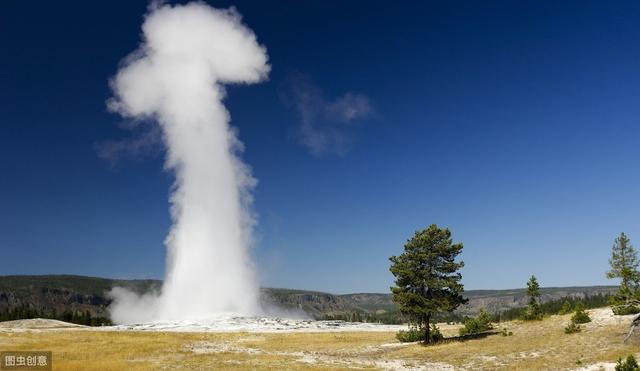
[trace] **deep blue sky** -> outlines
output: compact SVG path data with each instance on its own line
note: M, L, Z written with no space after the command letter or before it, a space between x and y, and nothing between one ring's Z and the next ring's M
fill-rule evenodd
M219 8L234 4L268 50L272 67L269 81L259 85L231 87L226 103L246 149L243 157L259 180L255 208L260 220L253 254L264 285L336 292L387 291L392 282L387 257L400 253L404 242L415 230L434 223L451 228L455 239L464 243L464 283L467 289L521 287L533 272L544 286L604 284L612 240L623 230L640 245L637 214L640 209L640 146L640 2L576 1L420 1L398 4L387 2L209 2ZM162 151L124 157L113 166L97 156L95 148L101 143L140 135L117 127L123 119L107 111L108 80L116 71L120 60L137 47L146 1L72 2L31 2L8 0L0 2L0 258L0 274L64 273L129 278L164 276L164 238L169 227L167 196L173 177L163 169ZM285 97L292 76L304 75L330 103L350 92L367 98L374 112L349 125L343 134L352 144L337 153L312 154L299 140L300 117ZM317 125L345 125L329 122L331 117Z

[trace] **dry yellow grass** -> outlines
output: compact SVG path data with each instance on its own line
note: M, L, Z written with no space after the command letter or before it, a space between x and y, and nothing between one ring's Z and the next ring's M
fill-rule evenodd
M594 322L584 326L581 333L566 335L562 330L569 320L567 316L553 316L539 322L512 322L498 325L514 332L513 336L494 335L481 339L425 347L418 344L398 344L393 333L383 332L262 333L177 333L80 330L76 329L20 331L0 331L0 350L52 350L55 370L237 369L339 369L350 368L363 369L386 368L390 369L420 367L427 369L445 369L449 366L462 369L544 369L549 370L570 369L599 362L612 362L640 349L638 340L625 344L622 340L628 328L629 318L600 318L602 313L593 312ZM458 327L443 325L445 335L454 335Z

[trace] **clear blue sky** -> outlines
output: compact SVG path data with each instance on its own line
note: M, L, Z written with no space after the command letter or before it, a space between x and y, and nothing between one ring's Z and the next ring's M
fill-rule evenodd
M235 6L268 50L272 67L269 81L259 85L230 87L226 103L246 149L243 157L259 180L255 208L260 220L253 255L264 285L336 292L386 292L392 283L387 257L400 253L404 242L415 230L434 223L451 228L455 240L463 242L464 282L467 289L521 287L533 272L544 286L608 284L604 276L613 239L623 230L639 245L640 160L640 2L574 1L502 1L330 2L209 2L216 7ZM156 146L126 147L144 142L145 132L122 130L122 119L107 111L108 82L122 58L137 47L146 1L72 2L31 2L7 0L0 2L0 251L0 274L64 273L126 278L163 277L165 253L163 240L169 227L167 196L173 177L163 170L163 153ZM111 163L97 155L109 140L123 144L120 159ZM340 114L353 105L358 109L352 118ZM314 99L300 101L300 90Z

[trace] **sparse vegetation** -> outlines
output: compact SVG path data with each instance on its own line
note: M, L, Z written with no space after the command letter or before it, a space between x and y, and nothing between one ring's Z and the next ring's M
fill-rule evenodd
M501 331L501 335L504 336L513 336L513 332L508 330L506 327L503 327Z
M581 328L579 324L577 324L573 321L571 321L564 329L565 334L570 334L577 333L581 331Z
M540 304L540 309L544 315L560 314L560 311L566 302L570 303L571 310L563 314L568 314L573 312L573 308L581 302L585 309L599 308L609 306L609 302L610 296L598 294L584 297L585 298L577 298L569 297L557 300L550 301ZM506 321L523 318L526 313L527 307L522 308L513 308L499 313L495 315L495 321Z
M581 332L582 328L581 328L580 324L588 323L591 322L591 318L586 312L584 306L582 302L578 302L574 308L574 313L571 318L570 322L564 329L565 334L571 334Z
M400 312L408 318L410 323L421 329L425 332L424 343L431 343L431 324L434 314L441 312L451 312L467 301L462 295L464 286L460 283L462 277L458 270L464 266L463 262L455 262L456 257L461 253L463 247L461 243L454 244L451 237L451 232L446 228L442 229L433 224L423 231L417 231L411 239L405 244L403 253L398 256L390 257L391 264L390 271L395 277L395 286L391 288L393 301L397 304Z

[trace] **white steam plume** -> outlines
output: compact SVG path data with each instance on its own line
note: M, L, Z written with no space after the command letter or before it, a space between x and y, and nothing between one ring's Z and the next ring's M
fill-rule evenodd
M221 312L245 315L256 314L259 309L257 284L247 254L254 222L250 210L251 196L249 192L256 182L237 154L243 147L229 124L229 114L222 103L225 93L223 83L256 83L266 78L270 69L265 48L257 43L254 33L242 24L240 15L233 9L219 10L202 3L190 3L182 6L152 5L143 25L143 41L137 50L127 57L111 82L114 96L108 103L110 109L130 118L156 120L160 126L167 153L165 166L175 172L175 182L170 201L173 225L165 242L167 246L167 275L160 294L141 297L122 289L113 290L112 318L117 324L163 320L203 318Z

